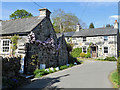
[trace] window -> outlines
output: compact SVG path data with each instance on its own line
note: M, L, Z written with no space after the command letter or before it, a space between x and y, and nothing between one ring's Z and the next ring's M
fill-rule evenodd
M104 41L108 41L108 36L104 36Z
M2 52L9 52L9 45L10 41L6 39L7 40L3 40L2 45Z
M83 47L83 52L86 53L87 53L86 48L87 47Z
M104 47L104 53L108 53L108 47Z
M87 41L86 40L86 37L83 37L83 42Z

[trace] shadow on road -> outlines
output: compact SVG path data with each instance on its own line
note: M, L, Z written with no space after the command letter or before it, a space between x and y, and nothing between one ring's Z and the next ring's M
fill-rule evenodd
M34 80L28 85L22 87L22 88L18 88L17 90L19 90L23 88L40 88L42 89L49 88L50 89L51 87L52 90L58 87L56 86L51 86L54 84L60 82L60 78L69 76L71 74L65 74L67 75L63 75L55 78L45 77L41 78L43 79L38 79Z

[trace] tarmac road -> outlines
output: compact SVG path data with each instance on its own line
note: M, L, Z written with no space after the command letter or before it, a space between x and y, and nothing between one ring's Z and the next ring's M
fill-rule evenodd
M117 69L117 67L116 62L102 61L95 61L86 60L83 64L74 66L75 67L70 68L60 71L47 75L39 79L35 79L31 80L33 81L32 83L25 86L22 87L24 88L111 88L113 87L112 84L109 79L110 72L111 72L116 69Z

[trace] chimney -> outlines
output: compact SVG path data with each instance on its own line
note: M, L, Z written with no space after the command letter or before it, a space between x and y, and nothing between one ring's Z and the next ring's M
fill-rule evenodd
M118 29L119 27L119 22L118 24L117 20L115 20L114 25L114 29Z
M44 17L42 16L49 18L50 18L50 14L51 12L46 8L41 8L43 9L39 9L40 13L40 17Z
M76 26L76 31L80 31L82 29L80 24L78 23Z

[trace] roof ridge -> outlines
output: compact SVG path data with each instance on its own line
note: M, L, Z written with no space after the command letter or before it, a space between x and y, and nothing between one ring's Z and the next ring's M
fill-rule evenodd
M3 21L2 19L1 21L5 22L10 21L20 20L29 18L40 17L38 16L34 16L30 17L20 18L15 19L5 20Z

